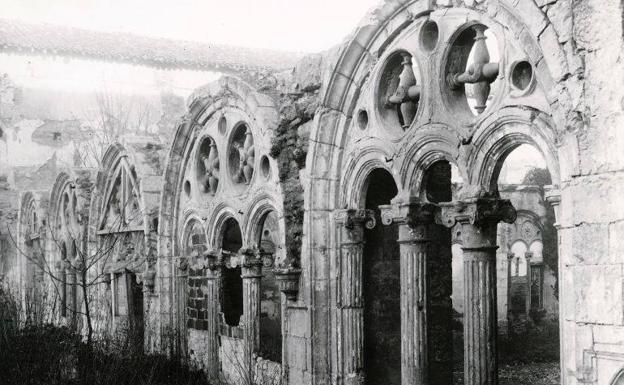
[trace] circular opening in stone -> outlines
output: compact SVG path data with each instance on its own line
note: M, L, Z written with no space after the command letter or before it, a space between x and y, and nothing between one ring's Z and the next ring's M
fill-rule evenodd
M261 163L260 165L262 174L265 179L268 179L270 175L271 170L270 169L270 163L268 158L265 154L261 159Z
M422 47L425 51L430 52L434 50L437 44L439 36L439 29L437 23L433 21L429 20L423 24L420 33L420 42Z
M184 190L186 197L190 197L191 193L191 185L190 181L186 180L184 183Z
M377 92L377 104L381 118L389 124L384 127L395 128L396 133L401 134L409 127L415 118L418 109L418 105L420 97L419 80L419 73L418 68L413 59L411 54L404 50L400 50L390 54L387 58L381 72Z
M218 130L220 134L224 135L227 131L227 121L224 115L219 119L218 124Z
M362 109L358 112L357 117L357 122L358 126L361 130L365 130L367 128L368 122L368 114L366 110Z
M204 193L210 192L215 194L218 183L220 166L217 148L212 138L207 136L201 139L196 158L196 176L200 191Z
M255 150L253 137L250 128L244 123L240 123L235 128L231 138L228 153L228 171L233 181L240 184L249 184L253 175L255 164Z
M512 83L514 87L520 90L526 90L530 85L533 78L533 68L531 64L527 61L521 61L516 63L513 67L512 72Z
M446 83L444 88L452 109L459 113L465 114L471 118L484 112L490 104L497 92L500 82L498 78L500 65L500 56L497 41L493 32L484 25L480 24L473 24L467 26L459 32L453 42L446 61L445 75L444 79Z

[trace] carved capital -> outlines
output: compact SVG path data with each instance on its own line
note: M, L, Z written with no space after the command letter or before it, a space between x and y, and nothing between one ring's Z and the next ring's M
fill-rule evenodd
M434 223L436 214L439 209L437 205L431 203L421 202L417 200L413 200L408 203L401 202L388 205L379 206L381 213L381 220L384 225L389 225L393 223L406 224L411 227L414 227L418 225Z
M275 278L279 288L282 293L284 293L287 299L292 301L296 301L299 288L299 281L301 273L301 269L287 268L282 269L274 269Z
M207 250L204 254L205 264L208 269L213 273L217 270L222 266L222 255L220 251L216 250Z
M478 198L440 204L441 209L436 217L436 223L449 227L453 227L456 223L473 225L479 227L498 224L499 222L514 223L518 214L509 200L490 197L481 197Z
M354 229L357 225L363 224L367 229L371 229L375 227L376 222L373 210L363 209L348 209L344 210L340 210L335 214L336 222L342 225L347 229L350 230Z
M335 218L339 228L342 228L343 232L343 243L348 242L361 242L363 239L363 228L372 229L375 227L376 223L375 215L373 210L363 209L349 209L345 210L336 211Z
M260 278L262 275L263 260L261 254L258 249L250 248L244 248L239 251L241 256L242 278Z

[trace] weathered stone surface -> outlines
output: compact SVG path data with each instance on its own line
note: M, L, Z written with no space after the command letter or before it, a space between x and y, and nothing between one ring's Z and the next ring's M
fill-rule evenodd
M580 322L613 325L624 325L624 313L622 292L622 286L623 278L621 265L601 265L599 266L578 266L574 268L574 294L576 297L575 312L576 310L575 321Z
M572 33L573 21L572 7L571 0L559 0L553 4L547 11L548 18L557 33L560 43L566 43L570 38Z

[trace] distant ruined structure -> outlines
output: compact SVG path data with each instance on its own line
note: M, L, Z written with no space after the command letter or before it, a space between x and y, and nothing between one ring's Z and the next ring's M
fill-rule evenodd
M146 351L167 353L232 384L259 383L359 385L368 384L452 384L453 328L463 336L464 384L472 385L498 384L498 336L551 320L559 323L562 384L618 384L624 371L623 219L624 201L622 85L624 70L620 62L624 40L621 2L590 0L387 0L365 17L351 36L335 49L300 59L287 70L233 55L228 76L194 90L169 142L134 135L111 144L96 168L78 167L59 172L54 183L37 191L20 191L16 216L0 207L0 245L4 284L18 290L24 303L53 309L45 315L32 309L29 314L75 328L96 338L105 334L129 337ZM510 154L524 144L536 148L543 158L546 177L509 185L499 179ZM7 24L0 28L0 48L17 50L18 33ZM0 202L17 203L17 192L5 188ZM56 47L61 37L52 39L38 51ZM16 229L14 246L4 228ZM58 50L58 55L90 53Z

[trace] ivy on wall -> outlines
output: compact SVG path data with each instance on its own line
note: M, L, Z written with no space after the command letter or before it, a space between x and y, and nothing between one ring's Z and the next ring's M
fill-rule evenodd
M279 125L276 130L271 149L270 154L278 163L279 175L284 197L284 216L286 228L286 241L287 255L286 266L299 268L303 234L304 204L304 192L299 175L300 171L305 168L305 161L307 153L307 136L301 133L300 127L311 119L297 117L293 120L282 117Z

